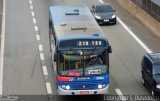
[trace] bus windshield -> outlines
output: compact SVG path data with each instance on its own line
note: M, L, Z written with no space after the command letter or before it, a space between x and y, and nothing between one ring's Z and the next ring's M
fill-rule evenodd
M58 57L59 57L58 66L58 72L60 75L67 76L85 76L100 75L108 73L109 68L108 67L108 55L107 51L103 49L98 49L100 50L94 49L96 50L74 50L64 51L60 51Z

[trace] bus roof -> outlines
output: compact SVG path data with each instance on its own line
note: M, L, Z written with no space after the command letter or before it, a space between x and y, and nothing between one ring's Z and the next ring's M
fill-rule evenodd
M54 29L56 37L59 40L74 38L95 38L95 36L99 36L96 38L104 38L104 35L102 35L103 33L101 29L95 20L87 6L83 5L60 5L56 6L51 6L50 9L50 15L51 19L50 20L53 24L54 22ZM99 34L94 36L93 34Z

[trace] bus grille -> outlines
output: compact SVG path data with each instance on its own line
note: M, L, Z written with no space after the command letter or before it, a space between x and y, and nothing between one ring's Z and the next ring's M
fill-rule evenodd
M87 85L83 84L85 85L82 84L80 85L72 85L71 89L72 88L74 90L86 90L97 89L98 88L96 84L91 84Z

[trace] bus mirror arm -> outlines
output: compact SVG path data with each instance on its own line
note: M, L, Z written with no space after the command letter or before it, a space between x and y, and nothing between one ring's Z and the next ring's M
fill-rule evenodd
M108 53L112 53L112 49L110 45L108 47Z

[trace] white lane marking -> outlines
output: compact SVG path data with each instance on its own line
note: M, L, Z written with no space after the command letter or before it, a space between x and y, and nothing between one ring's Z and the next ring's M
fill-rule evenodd
M3 11L2 22L2 26L1 30L2 28L1 32L2 30L1 35L1 45L0 58L0 95L2 95L3 91L2 93L3 83L3 69L4 55L4 49L5 35L5 20L6 16L5 18L6 11L5 13L6 9L6 0L3 0Z
M103 0L99 0L100 3L104 3Z
M38 26L36 25L35 24L34 28L37 33L38 30Z
M40 41L40 37L39 34L36 34L37 41Z
M122 22L122 21L118 16L117 19L120 23L129 33L142 47L149 53L153 53L152 52L139 38L135 35L135 33L130 30L124 22Z
M46 68L46 66L42 66L43 70L43 72L44 76L48 76L47 66Z
M49 94L53 94L52 93L50 82L46 82L47 93Z
M35 17L35 15L34 11L31 11L32 18L33 17Z
M44 61L45 60L44 55L43 53L40 53L40 57L41 61Z
M36 18L33 18L33 23L36 24L37 20L36 22Z
M39 46L38 44L39 51L42 52L43 51L43 47L41 43Z
M35 16L36 16L34 11L33 4L32 0L29 0L30 7L31 11L32 19L33 19L34 29L36 33L36 38L39 44L38 46L40 55L40 59L43 66L42 66L44 77L45 75L45 80L47 78L48 74L47 67L43 64L45 64L44 59L45 61L43 50L43 46L40 41L41 40L40 37L38 30L38 26L36 25L37 21ZM52 94L52 90L51 87L50 82L46 82L46 86L47 92L48 94Z
M33 12L33 5L30 5L30 8Z
M29 0L29 4L32 5L32 0Z
M120 89L118 88L115 89L116 92L119 96L122 101L126 101L125 95L124 97Z

